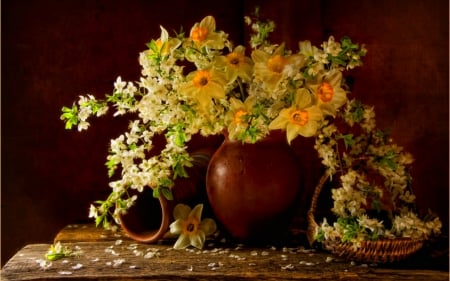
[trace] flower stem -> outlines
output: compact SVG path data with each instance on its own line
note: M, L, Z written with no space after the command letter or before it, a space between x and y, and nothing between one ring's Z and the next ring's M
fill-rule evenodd
M241 100L244 101L245 101L246 97L246 96L243 85L242 81L240 77L236 77L238 78L236 79L238 83L240 91Z

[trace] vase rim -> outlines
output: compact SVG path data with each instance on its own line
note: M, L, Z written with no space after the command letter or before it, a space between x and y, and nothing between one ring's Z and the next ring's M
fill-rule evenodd
M270 130L269 133L259 140L252 144L255 144L265 142L271 142L276 141L274 142L279 142L284 140L287 145L287 140L285 130L277 129L275 130ZM253 143L249 143L238 140L233 140L229 139L229 135L228 131L224 130L223 133L224 137L225 137L224 141L233 143L233 142L237 143L246 144L251 144Z

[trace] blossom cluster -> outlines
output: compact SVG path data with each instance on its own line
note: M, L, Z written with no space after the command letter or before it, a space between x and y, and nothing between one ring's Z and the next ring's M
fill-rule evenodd
M129 131L112 140L106 164L111 177L120 171L120 177L110 182L112 193L106 200L91 206L90 215L96 219L96 223L108 227L110 215L120 224L120 215L126 212L137 198L128 194L130 189L141 191L145 188L152 187L155 198L162 195L170 199L172 188L177 177L187 177L185 167L192 165L187 149L190 140L196 133L204 136L222 134L225 130L230 139L253 143L264 137L271 130L285 130L288 143L298 136L308 137L315 136L318 129L328 117L334 117L338 111L347 101L347 93L342 72L361 65L361 59L366 53L366 49L345 37L338 43L332 36L319 47L313 46L310 41L299 41L297 52L289 50L284 43L272 45L267 38L274 29L274 22L263 22L258 19L246 17L246 21L254 31L250 41L251 52L242 45L233 45L225 32L217 29L214 17L208 16L193 25L188 34L181 33L171 36L162 26L160 37L147 43L148 49L139 54L139 62L142 68L140 81L127 82L118 77L114 85L113 93L100 100L91 95L82 96L72 107L64 107L61 118L66 122L66 129L77 127L79 131L88 129L90 116L103 116L113 107L114 116L128 115L137 118L130 123ZM150 153L154 148L153 139L158 135L165 135L166 145L159 153Z
M438 218L432 215L422 219L416 214L414 209L415 197L411 190L411 177L409 168L413 161L412 155L404 151L390 139L387 133L377 130L375 122L375 114L373 108L351 99L347 104L345 109L336 116L335 122L322 127L316 139L316 148L329 175L338 174L338 187L332 189L333 208L331 210L336 220L331 226L326 218L316 230L316 237L317 241L334 240L353 243L357 247L362 241L383 238L405 237L422 240L439 233L443 223Z

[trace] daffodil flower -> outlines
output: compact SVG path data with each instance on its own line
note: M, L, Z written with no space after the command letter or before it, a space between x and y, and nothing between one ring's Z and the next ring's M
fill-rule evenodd
M345 90L341 88L342 78L342 73L337 70L332 70L324 74L320 75L317 83L310 85L309 87L315 94L317 101L318 105L325 114L333 116L336 114L336 110L346 103L347 99Z
M304 64L305 60L303 55L296 54L288 56L284 56L284 43L271 54L261 50L254 50L252 53L252 58L255 64L254 67L254 74L256 79L262 81L266 87L268 91L274 91L282 79L287 77L292 72L292 68L296 70L301 68Z
M216 25L214 17L210 16L205 16L200 23L196 23L191 29L190 34L190 38L198 48L206 47L214 49L223 49L225 45L224 35L215 31Z
M294 105L288 108L282 109L279 114L269 125L269 130L281 129L285 129L286 131L288 143L290 144L293 139L299 135L306 137L312 137L316 132L318 127L318 123L322 118L322 111L316 106L312 104L311 94L306 89L302 88L297 94Z
M216 62L216 67L225 69L226 75L227 80L231 83L235 81L239 77L245 82L250 82L253 70L253 63L250 58L245 56L245 47L239 45L230 53L225 56L221 56L217 57Z
M225 97L225 91L224 87L226 82L224 77L222 73L211 69L205 69L192 72L187 76L188 81L182 90L184 94L198 101L201 109L205 110L211 102L213 98L220 99Z
M234 98L230 98L230 110L228 111L225 119L228 124L228 135L230 139L236 139L237 134L243 131L248 127L249 117L253 107L255 103L255 97L249 97L243 102L238 99Z
M156 45L162 56L163 55L164 56L168 54L172 51L180 46L181 42L179 39L169 37L167 30L161 26L160 27L161 31L161 35L159 39L156 40Z
M207 218L201 221L201 216L203 208L203 204L199 204L191 210L189 206L182 204L177 204L174 209L174 217L175 221L170 225L170 233L179 235L179 237L174 245L174 249L183 249L192 246L202 250L207 236L213 234L217 228L214 220Z

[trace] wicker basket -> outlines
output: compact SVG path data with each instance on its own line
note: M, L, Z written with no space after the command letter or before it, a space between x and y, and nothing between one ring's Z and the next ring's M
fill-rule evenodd
M386 263L400 261L410 256L419 250L423 246L424 240L415 240L407 238L397 238L395 239L380 239L376 241L365 241L361 243L360 247L356 247L352 244L339 241L326 241L322 242L322 247L326 250L340 257L350 260L369 263ZM309 242L312 247L315 241L314 237L318 225L314 217L319 196L325 183L329 177L329 174L325 173L321 178L315 189L312 199L311 206L307 214L308 225L307 236Z

